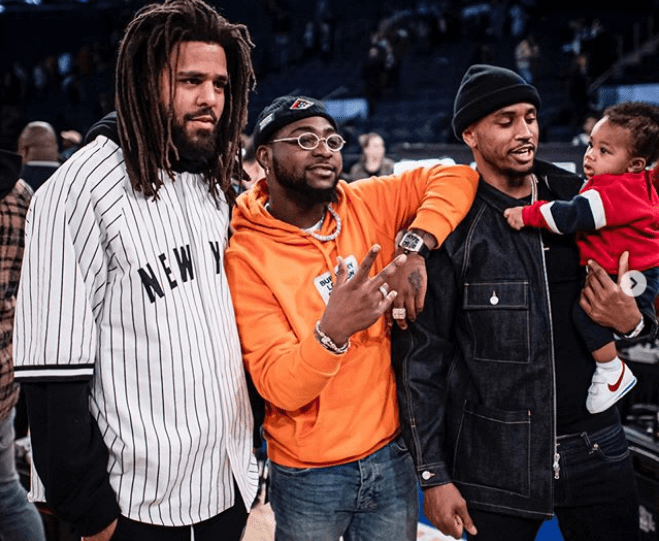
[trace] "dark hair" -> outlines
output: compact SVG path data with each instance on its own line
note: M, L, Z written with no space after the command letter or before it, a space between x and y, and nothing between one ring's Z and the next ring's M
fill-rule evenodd
M231 177L242 170L240 154L240 137L246 123L249 92L253 89L255 80L250 54L253 45L246 26L231 23L201 0L167 0L161 4L151 4L140 9L129 24L119 48L116 72L116 106L119 135L129 177L134 188L155 199L162 182L159 172L161 168L173 179L172 159L178 159L179 153L172 139L173 113L165 110L160 95L162 73L170 61L170 57L180 43L194 41L219 44L226 53L229 80L217 141L218 157L202 171L210 192L217 199L219 186L231 205L235 198L231 185Z
M634 156L645 158L648 166L655 162L659 156L659 107L643 102L623 102L607 108L604 112L610 123L629 130L631 134L631 144L630 153Z

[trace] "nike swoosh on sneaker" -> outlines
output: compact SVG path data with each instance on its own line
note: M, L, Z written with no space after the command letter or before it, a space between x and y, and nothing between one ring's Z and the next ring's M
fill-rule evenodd
M611 392L616 392L620 386L623 380L624 375L625 373L626 365L623 361L622 366L623 364L622 368L621 375L614 385L609 384L608 387Z

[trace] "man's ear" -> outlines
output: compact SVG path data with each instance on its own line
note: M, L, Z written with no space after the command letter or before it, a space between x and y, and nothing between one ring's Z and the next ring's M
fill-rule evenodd
M24 164L27 160L29 150L29 146L25 144L19 144L17 151L17 152L21 157Z
M470 148L474 148L476 146L477 140L474 132L473 125L465 129L462 133L462 139Z
M270 168L271 160L271 155L270 148L265 145L260 145L256 150L255 155L256 159L263 169L267 172Z
M631 159L628 165L627 171L629 172L636 173L640 172L644 170L646 166L646 159L641 157L635 157Z

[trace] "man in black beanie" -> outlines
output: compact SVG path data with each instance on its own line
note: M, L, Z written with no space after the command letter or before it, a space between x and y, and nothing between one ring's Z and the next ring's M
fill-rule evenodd
M579 191L582 179L553 165L537 160L539 96L536 89L511 70L488 65L474 65L466 72L455 99L453 125L456 135L470 147L481 179L475 200L466 218L427 261L428 285L425 308L406 333L394 328L392 351L397 378L403 434L414 458L424 496L424 514L445 534L479 540L533 541L544 520L556 513L565 541L626 541L638 538L638 500L625 437L616 407L592 416L584 406L595 362L576 333L571 317L571 306L581 295L581 304L593 319L627 337L643 320L645 339L655 336L655 318L639 313L632 300L593 262L582 293L584 278L573 237L553 235L533 229L512 230L503 215L505 209L537 200L569 199ZM623 256L620 275L627 270Z

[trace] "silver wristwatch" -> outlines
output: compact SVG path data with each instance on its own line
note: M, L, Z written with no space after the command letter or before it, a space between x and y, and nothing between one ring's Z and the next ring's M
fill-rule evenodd
M415 233L407 231L404 235L399 243L399 247L407 254L413 253L421 255L425 259L427 260L431 251L425 243L423 238Z

